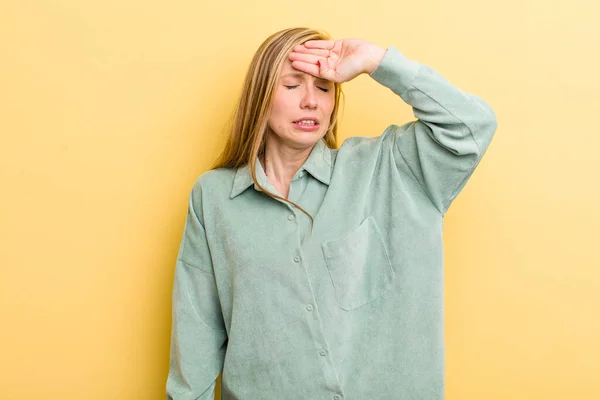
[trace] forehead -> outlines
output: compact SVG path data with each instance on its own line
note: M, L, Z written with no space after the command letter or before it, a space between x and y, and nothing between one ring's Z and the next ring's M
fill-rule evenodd
M292 75L296 75L300 76L305 74L304 73L294 68L291 61L288 57L283 63L281 69L281 75L283 78L285 74L290 76Z

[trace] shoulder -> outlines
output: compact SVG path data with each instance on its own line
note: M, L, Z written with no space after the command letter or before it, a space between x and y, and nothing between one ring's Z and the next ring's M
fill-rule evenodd
M197 179L194 185L202 188L206 190L217 191L225 189L231 190L231 186L235 177L236 173L236 169L230 168L219 168L210 170L209 170L201 174Z
M233 182L236 174L236 169L228 168L219 168L217 169L209 170L203 173L197 178L192 187L191 196L196 205L213 201L216 199L222 199L228 197L231 191Z

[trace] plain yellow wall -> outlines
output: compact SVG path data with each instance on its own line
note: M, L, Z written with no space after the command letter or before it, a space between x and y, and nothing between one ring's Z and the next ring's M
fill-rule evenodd
M409 57L433 67L458 86L485 99L495 109L500 125L485 158L445 217L445 298L448 400L565 399L600 399L600 162L600 61L600 5L591 1L506 0L501 3L472 0L403 2L375 1L281 2L114 0L8 1L0 2L0 399L162 399L168 366L172 278L190 190L196 178L210 166L225 141L224 130L253 52L267 35L290 26L307 26L325 29L335 37L360 37L385 47L393 44ZM402 124L414 118L410 106L365 75L345 85L346 103L340 139L355 135L376 136L390 123Z

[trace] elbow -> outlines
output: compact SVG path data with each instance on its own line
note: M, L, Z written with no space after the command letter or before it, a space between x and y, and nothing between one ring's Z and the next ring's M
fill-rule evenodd
M474 139L478 146L478 156L481 157L489 145L497 129L498 123L496 114L492 108L483 100L477 97L475 97L478 107L473 113L473 117L470 122L469 127Z
M475 101L478 107L474 112L475 117L478 122L477 124L480 129L489 132L493 135L497 128L497 119L495 111L493 109L487 102L480 98L472 95L472 97Z

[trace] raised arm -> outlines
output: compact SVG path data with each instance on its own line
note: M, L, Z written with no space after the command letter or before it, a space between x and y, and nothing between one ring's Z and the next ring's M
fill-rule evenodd
M367 73L374 79L392 90L411 106L417 120L401 125L390 125L394 158L397 168L404 173L412 176L441 214L445 213L454 199L463 188L484 154L497 128L495 113L485 101L454 86L440 74L428 66L407 58L392 45L386 50L374 44L358 39L342 39L340 40L310 41L296 47L290 55L294 67L305 72L337 82L346 82L363 73Z
M463 188L481 159L492 139L497 127L495 113L485 101L454 86L440 74L428 66L406 58L396 47L390 46L380 65L370 74L372 78L389 88L413 108L413 113L417 119L401 126L391 125L388 129L392 129L395 161L398 168L414 177L440 212L444 214L454 199Z

